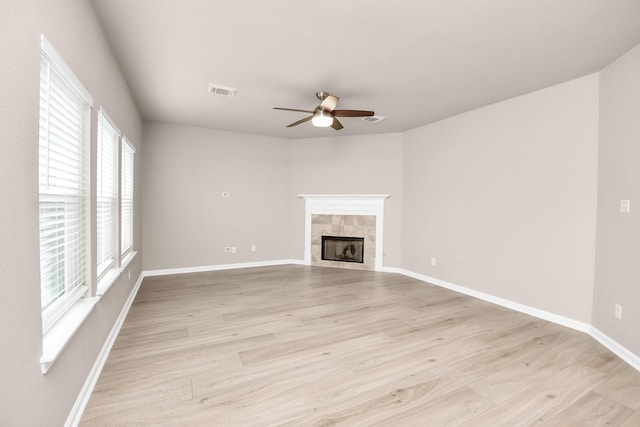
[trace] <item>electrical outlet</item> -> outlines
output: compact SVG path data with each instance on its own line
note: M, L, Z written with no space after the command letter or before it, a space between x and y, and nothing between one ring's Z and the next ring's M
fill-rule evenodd
M232 253L236 253L237 251L236 247L232 247L231 250Z
M621 320L622 314L622 306L618 304L615 304L614 316L619 320Z
M432 266L436 266L437 264L437 259L434 257L432 257L431 260L431 264Z
M232 251L232 247L224 247L224 252L229 253L233 252Z
M230 193L228 192L222 192L222 197L224 198L228 198L230 197Z
M256 245L251 245L251 252L256 252L257 248Z

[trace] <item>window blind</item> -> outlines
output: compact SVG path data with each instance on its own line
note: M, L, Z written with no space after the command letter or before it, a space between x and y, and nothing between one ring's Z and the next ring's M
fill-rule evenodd
M97 274L99 279L110 268L115 265L116 257L117 227L118 176L118 148L120 132L102 109L100 109L98 120L97 159L96 220L96 236Z
M41 303L44 333L86 291L87 279L86 249L88 228L86 211L88 194L87 163L87 147L89 135L91 99L86 97L82 87L74 76L68 74L66 67L43 37L41 60L40 91L39 149L39 204Z
M133 249L133 208L134 186L134 156L135 150L131 144L123 138L121 158L121 250L121 254L125 255Z

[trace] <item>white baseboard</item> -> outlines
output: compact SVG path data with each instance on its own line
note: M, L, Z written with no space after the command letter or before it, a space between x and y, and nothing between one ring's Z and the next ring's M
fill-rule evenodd
M591 336L627 363L640 372L640 357L629 350L596 328L591 325L589 333Z
M275 260L254 262L227 264L192 267L143 271L143 276L148 277L168 275L177 274L194 273L225 270L260 267L284 265L292 264L299 265L304 265L304 260L287 259L289 260Z
M635 369L640 371L640 357L629 350L596 328L589 324L542 310L461 286L450 283L442 280L399 268L384 267L381 271L391 273L396 273L467 295L492 303L557 324L563 326L586 333L599 342Z
M108 357L111 349L115 341L144 278L143 274L141 274L134 285L121 311L104 343L102 348L95 361L75 402L65 423L65 427L74 427L78 426L84 411Z

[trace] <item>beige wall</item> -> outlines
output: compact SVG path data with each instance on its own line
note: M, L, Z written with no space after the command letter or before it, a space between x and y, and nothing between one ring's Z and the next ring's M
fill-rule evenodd
M290 141L281 139L219 131L202 128L152 123L146 123L144 133L145 142L143 207L145 214L143 227L145 252L144 269L149 270L210 266L212 265L289 259L294 255L289 246L289 224L291 196L290 169ZM237 254L225 253L223 248L233 246L237 247ZM256 253L250 253L251 245L257 245ZM222 192L229 192L230 198L222 198Z
M39 361L42 352L40 298L38 218L38 133L40 34L44 33L94 97L93 131L92 144L95 144L95 127L98 105L104 105L114 120L137 147L136 176L136 193L140 194L141 123L137 111L87 1L81 0L0 0L0 74L0 128L3 134L0 143L0 236L0 342L0 426L59 426L63 424L95 360L141 269L141 253L131 266L132 280L121 280L115 283L82 326L45 377L41 372ZM141 250L140 213L136 210L134 248Z
M403 267L409 270L583 322L590 322L593 288L596 203L598 112L598 76L592 75L486 107L407 132L405 137L403 227ZM430 257L436 257L437 266L430 265Z
M598 213L595 288L593 314L593 325L640 357L640 44L600 73L601 102L600 121ZM631 199L631 214L619 213L619 201ZM623 306L622 320L617 320L614 316L615 303Z
M400 265L401 210L402 198L402 139L400 134L289 140L168 124L146 123L144 133L145 146L144 167L143 224L145 256L144 270L202 267L214 265L304 258L304 200L296 196L305 193L337 193L344 194L387 193L392 196L385 203L385 264L391 266ZM239 251L235 254L223 253L224 246L236 246ZM255 254L248 251L254 243L259 248ZM229 192L231 197L222 199L221 192Z

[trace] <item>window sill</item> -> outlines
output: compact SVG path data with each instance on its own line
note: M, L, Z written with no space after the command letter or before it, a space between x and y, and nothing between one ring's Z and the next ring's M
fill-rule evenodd
M122 261L121 267L113 268L103 277L98 285L97 294L95 297L79 299L43 336L43 353L40 359L42 373L46 374L75 334L90 313L101 298L118 279L136 256L137 252L130 252Z
M131 262L136 256L137 252L130 252L122 259L120 267L115 267L110 269L108 273L98 282L96 295L103 296L119 278L121 275L127 268Z
M77 301L56 323L43 337L43 354L40 359L42 373L46 374L66 346L97 303L100 297L94 297L92 298L84 298Z

